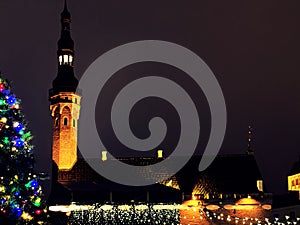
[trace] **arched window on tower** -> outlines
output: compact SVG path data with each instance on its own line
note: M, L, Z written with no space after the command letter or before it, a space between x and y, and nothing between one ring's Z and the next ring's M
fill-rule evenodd
M61 54L59 57L59 65L62 65L63 63L63 56Z
M73 56L68 54L62 54L64 55L59 55L58 59L59 61L59 65L68 65L72 66L73 64Z
M69 64L72 65L73 63L73 56L71 55L69 55Z
M68 106L64 106L62 110L61 117L62 115L62 119L61 123L65 126L69 126L70 120L69 122L69 118L71 118L70 108Z
M69 63L68 56L69 55L63 55L63 60L64 64L68 64Z
M68 124L68 118L65 117L63 123L64 121L64 126L67 126Z

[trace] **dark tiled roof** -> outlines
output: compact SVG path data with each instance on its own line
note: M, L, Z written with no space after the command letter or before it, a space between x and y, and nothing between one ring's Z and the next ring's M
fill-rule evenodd
M225 193L229 194L238 193L258 193L257 184L257 180L263 180L259 170L254 155L244 155L228 155L218 156L208 168L204 171L198 173L198 168L201 157L196 157L192 158L188 164L176 175L179 183L182 188L190 192L193 188L199 179L203 178L208 180L207 182L213 183L215 191L219 193Z
M201 157L199 156L194 156L176 175L171 178L174 184L176 183L179 187L181 192L188 194L192 192L197 184L198 189L201 181L210 185L204 186L209 188L205 191L210 194L220 193L227 194L243 194L258 193L257 184L257 180L263 180L256 162L254 155L245 155L228 155L218 156L213 162L205 171L199 172L198 168ZM80 193L99 190L101 192L118 191L126 193L143 193L146 191L145 187L130 187L113 183L104 178L95 172L83 159L79 159L71 171L67 172L59 172L59 175L61 182L64 186L70 190L76 191ZM118 160L120 160L129 164L138 165L147 165L156 163L159 160L152 158L123 158ZM166 193L166 189L170 192L171 189L158 184L156 186L152 186L149 190L153 191L162 193ZM141 175L146 178L154 175L148 171L147 166L146 168L141 170ZM159 177L165 175L169 171L165 168L161 168L160 172L155 176ZM180 193L177 189L175 193ZM65 180L61 180L64 176Z
M299 173L300 173L300 158L299 156L299 160L294 163L288 175L293 175Z

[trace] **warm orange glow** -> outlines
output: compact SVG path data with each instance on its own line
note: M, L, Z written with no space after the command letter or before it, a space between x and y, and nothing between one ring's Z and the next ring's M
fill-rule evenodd
M228 205L224 205L224 208L228 210L231 210L235 208L235 205L234 205L226 204Z
M186 200L188 201L184 201L182 204L182 206L195 207L201 206L203 203L202 201L198 200Z
M258 205L237 205L233 207L235 208L233 209L240 210L253 210L261 207L257 206Z
M264 205L261 207L258 205L234 205L228 204L223 207L227 210L253 210L263 208L261 209L269 210L271 209L271 205Z
M299 193L299 201L300 199L300 173L296 174L293 175L289 176L288 177L288 190L291 191L298 191Z
M213 210L211 211L219 209L220 207L217 205L209 205L205 207L209 210Z
M272 208L272 206L267 204L265 205L263 205L262 208L266 210L271 210Z
M257 187L259 191L263 192L263 181L261 180L257 180Z
M181 190L180 189L180 188L175 176L174 176L170 178L161 182L160 183L166 186L171 187L175 189Z
M53 121L53 131L52 154L52 158L57 165L60 170L69 170L73 167L77 160L77 126L73 126L73 124L77 124L79 118L80 106L80 102L81 96L78 95L72 92L62 92L56 95L51 96L51 101L55 99L55 103L50 105L51 114Z
M260 205L260 203L258 201L254 199L249 196L248 198L243 198L237 201L236 204L237 205L245 205L243 206L248 205L253 205L251 206L256 205Z

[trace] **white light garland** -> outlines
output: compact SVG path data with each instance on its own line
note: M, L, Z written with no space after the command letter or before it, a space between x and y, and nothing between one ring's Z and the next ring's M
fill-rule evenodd
M222 220L226 221L230 224L236 224L255 225L253 224L262 225L286 225L290 224L297 225L299 224L300 225L300 217L293 218L293 219L286 215L285 217L285 221L280 221L279 218L274 218L274 219L271 223L271 219L269 218L262 218L264 219L246 217L244 218L240 218L233 216L228 215L224 215L223 213L218 214L214 212L208 211L205 212L206 217L213 221L216 220Z
M227 211L218 212L218 210L214 211L211 211L202 207L184 207L178 204L148 204L142 203L140 204L136 203L128 204L114 204L110 203L108 204L80 205L73 204L69 206L53 206L49 207L49 211L56 211L67 212L69 216L69 224L76 225L97 224L106 225L110 224L123 225L127 224L138 225L153 225L157 224L178 225L187 225L179 223L182 218L186 221L193 220L197 217L200 221L205 220L212 224L253 225L300 225L300 217L291 218L289 215L284 216L282 220L278 218L271 219L271 218L246 217L242 218L237 216L230 215L226 213ZM185 215L180 216L180 210L195 212L197 212L190 217ZM195 215L199 213L199 217Z

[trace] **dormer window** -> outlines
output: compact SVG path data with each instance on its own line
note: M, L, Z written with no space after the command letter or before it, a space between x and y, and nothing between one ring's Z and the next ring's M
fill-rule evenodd
M64 54L65 55L60 55L58 59L59 59L59 65L68 65L72 66L73 62L73 57L72 55Z

